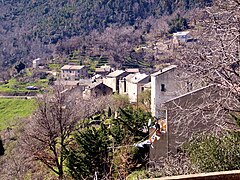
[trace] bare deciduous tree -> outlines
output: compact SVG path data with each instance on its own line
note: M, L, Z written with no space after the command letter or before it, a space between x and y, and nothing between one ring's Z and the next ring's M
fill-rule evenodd
M58 175L59 179L64 179L64 163L65 159L64 152L71 141L71 136L72 132L78 128L78 122L103 109L108 102L108 97L93 100L85 101L75 96L72 96L65 91L61 91L61 88L54 90L53 94L48 95L44 95L37 100L38 106L37 110L32 117L28 125L25 129L25 143L27 152L30 153L33 160L41 161L43 163L50 169Z
M204 97L205 100L211 99L211 101L204 102L199 106L194 109L188 108L192 111L188 111L189 115L197 112L198 115L204 111L213 111L207 115L203 116L202 121L206 120L205 124L214 120L219 127L222 127L227 124L233 124L223 114L228 114L235 115L240 113L239 107L240 105L240 34L240 16L239 12L240 8L240 1L236 0L231 0L225 1L221 0L217 0L214 6L207 8L201 12L201 20L198 26L200 27L195 34L196 42L190 43L187 46L180 55L180 63L184 69L186 69L192 78L201 79L206 84L213 84L218 90L218 96L213 99L211 94L207 97ZM207 96L207 94L203 95Z
M7 71L2 71L0 75L0 81L3 81L4 82L8 80L9 78L10 80L10 73Z
M63 163L65 159L64 155L64 151L69 141L69 137L80 117L75 107L78 105L76 99L68 98L65 94L60 92L58 89L53 96L44 95L41 99L38 99L38 109L33 116L26 130L26 136L27 138L25 142L28 146L28 150L30 151L33 156L33 160L39 160L42 162L59 176L59 180L63 178Z

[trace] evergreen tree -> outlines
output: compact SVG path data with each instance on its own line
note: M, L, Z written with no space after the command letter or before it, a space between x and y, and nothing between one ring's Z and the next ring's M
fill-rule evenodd
M24 68L25 70L26 65L22 62L19 62L15 67L15 68L17 71L17 73L20 73Z
M200 168L204 172L222 171L231 170L235 170L239 169L240 165L240 132L238 131L230 130L223 133L225 134L221 136L213 135L206 135L200 136L192 140L187 144L186 143L184 147L192 163ZM233 116L239 128L240 122L240 118L234 115Z
M169 31L167 31L171 34L174 33L178 31L182 31L189 28L188 24L186 19L182 17L178 14L177 13L177 17L168 22L169 27Z
M121 142L125 137L129 136L134 137L134 142L140 140L148 134L143 132L143 127L146 126L146 122L147 124L149 118L151 118L151 114L140 109L135 110L131 107L129 107L124 109L120 108L119 110L119 114L117 118L112 120L113 127L112 125L111 131L114 137L114 134L118 135L115 137L118 143L122 143Z
M109 176L107 177L124 178L128 174L146 163L145 154L148 153L148 149L141 149L134 147L134 143L135 143L144 138L147 134L142 131L144 126L147 124L149 118L151 118L150 114L140 110L135 110L129 107L123 109L119 109L118 116L117 118L112 118L110 108L107 112L103 112L98 116L102 118L102 122L99 126L92 125L76 133L74 137L74 143L66 153L68 170L71 176L75 179L93 179L96 172L99 179Z
M93 179L96 172L98 177L98 178L102 179L103 177L107 176L107 174L110 170L110 160L109 153L110 149L108 148L110 144L110 140L108 135L108 131L105 126L101 124L100 128L90 127L78 132L75 136L76 144L69 149L68 156L67 166L70 174L74 179Z

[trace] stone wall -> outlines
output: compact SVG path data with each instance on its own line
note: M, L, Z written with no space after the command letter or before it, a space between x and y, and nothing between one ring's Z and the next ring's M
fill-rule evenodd
M157 178L147 179L150 180L239 180L240 178L240 170L235 170L231 171L223 171L219 172L205 173L195 174L189 175L173 176L167 177ZM147 180L146 178L145 180Z

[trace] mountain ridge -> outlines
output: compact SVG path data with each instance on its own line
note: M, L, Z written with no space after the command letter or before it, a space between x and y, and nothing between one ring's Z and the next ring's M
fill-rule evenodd
M94 1L86 0L53 0L49 1L39 0L34 0L30 1L24 0L2 0L0 4L0 66L10 66L18 61L28 61L33 58L50 56L53 52L56 44L64 40L77 36L83 36L87 35L94 30L102 31L108 27L119 27L127 25L133 26L139 22L151 16L155 18L161 17L162 15L171 14L178 9L187 10L196 7L203 7L212 3L211 0L155 0L129 0L125 1L115 0L98 0Z

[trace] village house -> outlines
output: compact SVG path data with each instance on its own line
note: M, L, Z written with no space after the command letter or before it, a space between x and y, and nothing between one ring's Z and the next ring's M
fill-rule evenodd
M43 66L44 64L44 60L40 59L42 58L36 58L38 59L34 59L32 62L32 67L33 69L37 69Z
M84 99L95 98L102 96L111 95L113 92L112 88L111 88L107 86L101 82L94 82L92 83L87 86L85 86L83 93L83 97Z
M177 67L176 65L172 65L168 67L163 69L151 75L151 108L152 116L158 117L159 115L158 111L161 104L173 98L178 96L178 92L177 92L179 89L176 77L176 71Z
M139 68L126 68L125 71L129 73L139 73L140 72Z
M135 103L138 101L138 97L144 90L144 85L150 82L150 76L146 74L136 73L134 74L130 74L125 77L124 78L120 80L119 87L119 94L124 94L128 95L129 99L131 103Z
M94 75L90 78L94 81L96 81L100 82L101 81L102 83L103 79L103 76L99 74L96 74Z
M111 66L104 64L106 65L103 65L95 69L96 74L103 75L101 76L105 76L111 72L112 72L112 70Z
M192 79L190 79L189 75L175 65L171 65L165 68L164 68L157 72L152 74L151 77L151 110L152 116L159 117L159 109L163 103L164 103L169 100L203 86L198 80Z
M94 82L90 79L82 79L70 81L66 80L58 79L60 80L54 81L54 85L57 86L61 86L65 89L72 89L78 86L86 86L91 83Z
M77 95L77 96L85 98L85 99L94 98L101 96L109 95L113 93L111 88L105 85L102 81L98 81L90 79L81 79L77 81L69 81L61 80L55 81L55 86L59 86L66 92L70 94L70 92L72 96Z
M215 102L215 100L219 98L219 90L215 85L210 85L192 91L182 95L169 100L163 103L160 108L162 112L160 118L166 122L167 129L166 133L162 133L159 139L152 144L153 148L150 149L150 160L155 161L168 156L169 152L174 154L178 152L180 146L195 134L201 133L204 131L213 131L213 127L218 128L218 127L213 117L216 115L214 108L209 108L209 103ZM218 117L221 118L224 116L223 112L218 112ZM222 124L217 124L220 126L225 126ZM207 109L204 112L203 109Z
M182 31L184 32L179 32L173 33L173 44L177 45L182 43L186 43L187 41L191 39L191 36L189 31Z
M88 78L88 68L86 66L72 65L64 65L61 69L61 78L65 80L69 80L74 81L76 80Z
M119 92L119 83L120 79L121 79L127 75L130 74L123 70L116 70L114 71L109 74L104 78L103 79L103 83L109 87L113 89L113 92Z
M77 81L69 81L58 79L60 80L54 81L54 85L57 86L58 86L68 93L70 94L71 92L71 96L73 96L77 94L77 96L82 97L83 92L86 86L87 86L92 83L92 80L90 79L81 79Z

